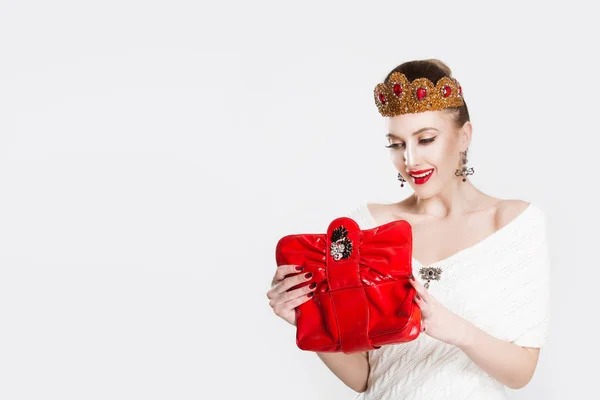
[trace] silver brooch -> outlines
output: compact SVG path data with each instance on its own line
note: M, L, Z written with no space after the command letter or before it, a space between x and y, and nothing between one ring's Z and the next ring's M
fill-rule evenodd
M424 285L425 288L429 288L429 284L431 280L435 280L439 281L441 277L442 269L437 267L422 267L419 271L421 275L421 279L427 281Z
M333 230L332 234L331 239L330 251L332 256L335 261L339 261L341 259L346 259L350 257L352 250L352 242L347 238L348 231L343 225Z

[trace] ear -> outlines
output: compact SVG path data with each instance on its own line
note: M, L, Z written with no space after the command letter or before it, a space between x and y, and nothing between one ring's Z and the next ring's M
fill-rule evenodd
M459 130L459 137L460 151L464 152L469 146L471 141L472 135L472 125L470 121L466 121L463 125Z

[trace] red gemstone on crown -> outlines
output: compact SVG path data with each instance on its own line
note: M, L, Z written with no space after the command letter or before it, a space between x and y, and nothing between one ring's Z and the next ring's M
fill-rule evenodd
M427 93L426 89L422 88L419 88L417 91L417 96L419 100L422 100L427 94Z
M451 87L447 85L443 87L443 97L449 97L451 95L452 91Z
M385 104L385 96L381 93L378 94L380 102L384 104Z
M402 92L402 88L400 84L396 83L397 84L394 84L393 90L395 95L399 97Z

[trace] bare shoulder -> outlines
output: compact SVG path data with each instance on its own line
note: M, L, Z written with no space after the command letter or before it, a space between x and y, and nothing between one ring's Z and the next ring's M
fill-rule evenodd
M367 207L374 221L379 225L398 219L405 219L415 223L419 222L419 217L412 213L405 200L397 203L367 203ZM491 206L495 222L495 228L499 229L510 222L527 209L530 203L526 201L517 199L501 199L495 198ZM490 206L488 204L486 213L489 215Z
M496 209L495 217L496 229L499 229L509 223L527 209L530 203L523 200L515 199L505 199L498 202Z
M367 208L372 218L378 225L383 224L383 222L382 222L385 217L387 210L387 206L389 205L382 203L367 203Z
M373 219L378 225L382 225L391 221L399 219L403 219L406 217L403 208L403 201L398 203L367 203L367 207Z

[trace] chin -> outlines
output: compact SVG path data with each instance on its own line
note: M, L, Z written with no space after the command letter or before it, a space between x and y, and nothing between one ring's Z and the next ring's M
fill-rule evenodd
M414 184L413 189L416 195L417 194L420 199L427 199L434 196L438 193L438 190L432 186L427 184L423 185L415 185Z
M428 199L434 196L436 194L434 193L430 193L426 191L424 193L419 191L415 191L415 193L418 197L419 199L423 200Z

